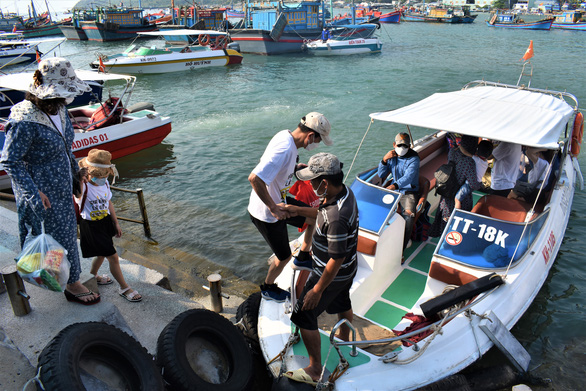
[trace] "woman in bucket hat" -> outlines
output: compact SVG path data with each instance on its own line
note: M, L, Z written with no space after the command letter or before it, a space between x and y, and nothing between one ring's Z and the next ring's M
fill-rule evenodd
M12 186L16 197L21 247L28 235L39 235L41 231L41 221L44 221L45 232L54 237L67 251L67 257L70 263L70 275L65 291L66 300L86 305L94 304L100 301L100 296L87 289L80 281L81 270L77 244L77 225L72 196L73 176L78 174L79 169L72 152L72 143L74 139L74 131L64 106L76 96L90 90L89 85L78 78L70 62L63 58L51 58L40 62L35 72L24 101L13 106L6 129L6 138L0 160L12 181Z
M106 274L97 275L104 259L108 260L111 273L120 286L119 295L131 302L138 302L142 300L141 295L135 290L131 289L125 280L120 267L119 258L113 243L112 236L121 237L122 231L116 217L114 206L111 201L112 195L108 181L110 175L114 175L114 181L118 174L115 165L111 163L111 153L107 151L93 148L86 157L79 161L79 166L87 169L88 176L86 183L82 183L81 195L75 198L81 214L80 227L80 247L84 258L94 257L90 273L94 275L99 285L107 285L113 282Z

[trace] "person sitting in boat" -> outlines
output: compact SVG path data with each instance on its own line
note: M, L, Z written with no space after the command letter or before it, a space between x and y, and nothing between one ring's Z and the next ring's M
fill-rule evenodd
M414 150L410 148L410 136L406 133L399 133L395 138L393 145L394 149L388 152L382 159L378 166L378 174L380 178L384 178L391 174L390 181L390 185L386 186L388 189L397 191L403 194L400 201L401 214L405 220L405 231L403 248L406 248L413 228L415 214L418 200L419 188L419 177L420 159L418 154Z
M455 165L455 172L458 183L464 183L467 181L472 191L480 188L481 184L478 180L475 163L472 157L476 152L478 141L478 137L463 135L460 144L455 148L450 149L448 153L448 162L453 162ZM455 200L453 196L449 197L442 196L439 204L433 224L429 231L429 236L434 237L439 237L443 232L449 218L455 207ZM473 204L472 192L461 199L461 209L468 211L472 210Z
M337 315L340 320L344 318L352 322L353 314L349 293L357 268L357 257L358 209L355 197L351 189L343 184L342 164L335 155L327 153L318 153L310 158L307 167L295 172L299 180L310 181L312 187L321 200L319 208L301 207L293 205L282 205L292 215L302 215L316 220L316 229L313 235L313 258L312 271L294 308L290 319L299 329L309 357L309 363L307 367L287 372L283 375L295 381L316 385L320 378L322 370L321 347L317 318L324 311ZM350 330L347 324L342 324L336 337L348 342Z
M495 159L491 173L491 193L505 197L509 195L510 191L514 188L518 175L518 169L522 151L522 145L505 142L500 142L494 149L491 157Z
M533 202L537 196L540 186L545 179L547 173L547 169L549 165L543 154L547 150L533 147L528 147L525 151L521 158L521 171L514 188L510 192L507 198L512 199L517 199L522 201Z
M480 183L482 183L482 180L488 168L488 159L492 153L493 147L492 143L488 140L482 140L478 145L476 154L472 157L475 163L477 178ZM455 209L462 209L461 200L473 192L472 191L467 180L461 187L455 197Z
M324 26L321 37L323 43L325 43L327 40L332 38L331 32L325 27Z

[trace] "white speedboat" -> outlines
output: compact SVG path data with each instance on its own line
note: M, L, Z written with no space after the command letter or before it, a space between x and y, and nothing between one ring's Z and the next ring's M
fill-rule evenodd
M36 58L42 54L38 53L37 55L37 49L38 43L31 43L26 41L10 40L0 40L0 67L8 65L14 65L22 63L35 61Z
M337 55L345 55L371 53L379 53L382 49L382 43L377 37L372 37L370 38L344 39L328 39L327 41L319 40L310 41L304 44L307 52L314 55L326 56Z
M242 63L242 55L235 50L228 47L229 38L225 35L220 35L213 42L210 36L205 34L200 40L202 44L198 45L184 46L146 47L133 44L123 53L100 57L89 65L96 70L102 68L107 72L115 72L125 74L141 74L164 73L195 70L206 67L224 66ZM139 37L146 36L160 36L161 32L153 33L138 33Z
M171 119L151 109L148 104L134 104L135 109L128 105L137 77L113 74L103 74L86 71L76 71L78 77L105 82L122 80L126 82L118 98L111 97L103 102L77 107L69 110L69 115L75 131L75 137L72 147L75 157L79 159L87 155L91 149L96 148L104 149L111 152L113 160L159 144L171 131ZM7 76L0 76L0 87L20 88L26 90L29 78L27 82L18 86L14 84L14 78ZM0 164L0 190L11 187L10 179ZM4 144L4 133L3 128L0 132L0 145Z
M431 182L431 190L427 195L432 216L439 202L433 191L435 170L447 161L448 144L446 131L547 149L552 156L537 202L531 203L475 192L473 211L454 210L440 238L416 242L402 254L404 220L396 211L401 194L381 187L376 167L357 175L351 186L359 206L358 270L351 291L355 329L360 322L389 336L372 339L360 329L360 341L354 335L349 342L339 341L334 335L341 322L320 330L322 345L321 357L326 368L317 389L352 390L413 390L459 372L477 360L507 334L521 348L513 360L517 369L526 370L529 363L528 355L509 332L531 304L547 277L562 243L570 214L576 183L583 184L577 157L582 139L583 121L576 98L568 93L481 81L475 81L454 92L436 93L425 99L396 110L370 114L372 120L430 129L433 133L413 143L421 159L421 175ZM239 310L249 336L258 337L263 356L274 377L308 365L307 353L302 341L295 337L295 327L290 318L296 295L304 282L292 268L287 267L277 280L278 285L292 292L291 302L278 303L257 298L257 305L244 305ZM257 307L259 316L242 312ZM373 156L372 162L380 161L380 156ZM293 382L283 377L280 382Z

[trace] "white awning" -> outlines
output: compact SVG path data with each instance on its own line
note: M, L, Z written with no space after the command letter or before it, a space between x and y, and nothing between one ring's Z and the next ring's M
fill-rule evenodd
M29 86L33 79L33 72L21 72L21 73L2 75L0 77L0 87L23 91L28 91ZM76 75L81 79L85 81L97 81L120 80L126 80L127 82L135 78L134 76L123 75L111 73L99 73L94 71L82 70L76 70Z
M556 149L558 140L574 110L566 101L552 95L513 88L507 88L491 86L481 86L468 89L445 93L437 93L420 101L396 110L370 114L371 118L379 120L481 137L531 146Z

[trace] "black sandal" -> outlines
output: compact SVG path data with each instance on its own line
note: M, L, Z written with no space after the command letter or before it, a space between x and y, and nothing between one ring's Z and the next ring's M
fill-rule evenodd
M92 305L97 303L101 300L100 296L97 297L92 300L86 301L79 299L82 297L89 296L94 294L90 289L90 291L78 294L74 294L66 290L64 290L64 292L65 296L68 301L78 303L84 305Z

